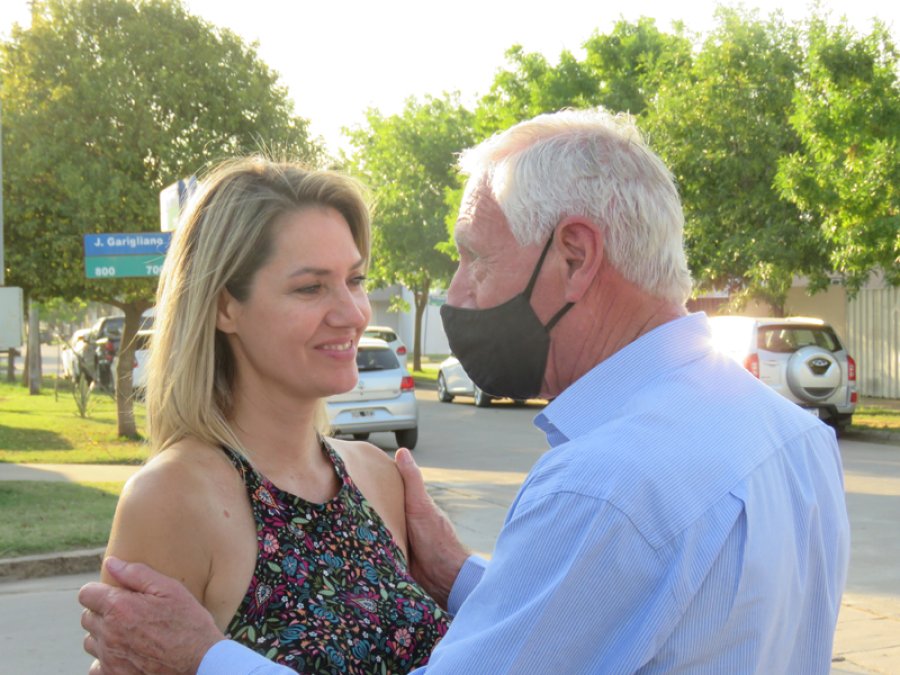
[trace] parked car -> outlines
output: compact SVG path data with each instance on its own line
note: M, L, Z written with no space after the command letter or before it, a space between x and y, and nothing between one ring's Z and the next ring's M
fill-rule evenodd
M843 345L832 327L820 319L802 317L780 318L762 318L738 316L721 316L710 318L714 346L739 362L750 372L777 392L841 431L851 424L858 400L856 385L856 364Z
M135 335L134 342L134 351L132 369L132 385L134 394L136 398L143 398L143 394L146 386L146 365L149 354L150 342L154 334L154 330L150 329L142 329ZM121 349L114 358L111 369L113 374L118 373L118 366Z
M112 362L116 355L121 337L124 324L124 316L109 316L100 318L91 328L86 341L87 343L81 363L88 378L99 386L106 389L112 389L114 385Z
M395 352L384 340L362 337L358 346L356 359L359 372L359 378L356 386L348 392L331 396L326 399L326 406L333 434L350 434L358 440L366 440L372 432L394 432L397 445L413 449L417 443L418 433L418 410L415 395L413 378L399 361Z
M452 402L456 396L472 396L476 407L489 407L492 401L498 398L484 392L472 381L463 368L456 357L450 356L440 364L437 382L438 397L439 401L447 403ZM513 403L518 406L525 404L524 400L515 399Z
M91 327L87 340L90 348L85 350L82 361L88 379L105 389L112 390L115 386L115 370L113 363L118 353L124 325L125 317L120 315L102 317ZM152 329L154 317L152 308L142 315L139 331Z
M83 328L75 331L61 350L60 355L63 377L76 380L81 370L81 362L84 358L84 353L88 345L87 341L90 333L90 328Z
M368 326L363 333L364 337L383 340L390 346L397 356L401 364L405 367L407 366L407 348L397 334L392 328L383 326Z

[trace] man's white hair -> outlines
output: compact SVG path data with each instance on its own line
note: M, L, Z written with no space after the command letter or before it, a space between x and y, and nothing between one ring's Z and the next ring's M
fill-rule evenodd
M503 212L517 241L522 245L544 242L559 222L569 216L584 216L602 228L606 252L611 263L625 278L655 296L683 304L690 295L692 283L685 256L683 238L684 217L673 176L657 155L649 149L630 116L623 113L614 115L602 110L566 110L525 121L484 141L461 155L460 168L470 177L469 188L482 183L487 187Z

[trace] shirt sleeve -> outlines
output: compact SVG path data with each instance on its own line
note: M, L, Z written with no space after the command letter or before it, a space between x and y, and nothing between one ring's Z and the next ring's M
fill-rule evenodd
M488 563L485 559L475 555L472 555L467 559L456 578L450 592L448 599L448 610L451 615L455 615L462 604L474 588L480 581L483 576Z
M665 563L624 514L606 502L593 497L567 493L555 493L517 506L500 533L492 560L485 566L482 578L463 601L446 636L439 642L427 666L414 672L419 675L570 672L634 672L650 659L679 614Z
M230 640L222 640L209 649L205 655L197 671L197 675L296 675L294 670L274 663L263 656L242 645Z

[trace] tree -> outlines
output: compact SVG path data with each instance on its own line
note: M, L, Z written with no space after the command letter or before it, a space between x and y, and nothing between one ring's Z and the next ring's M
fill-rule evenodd
M623 111L640 117L655 98L662 82L689 68L692 60L692 44L680 23L674 24L675 33L660 32L653 18L641 17L635 24L620 19L609 34L594 33L584 46L586 51L584 67L596 84L596 92L589 98L593 103L614 111Z
M151 305L156 279L85 280L82 259L83 233L159 231L159 190L176 180L195 173L212 160L263 149L314 163L319 149L309 141L306 121L293 115L293 107L275 73L259 60L255 47L244 44L237 36L189 14L178 0L36 0L30 29L15 28L9 41L0 49L4 122L4 183L9 283L22 286L32 299L79 298L104 302L120 308L125 314L117 393L119 434L136 436L131 397L132 342L142 312Z
M800 141L787 120L802 57L797 31L774 16L765 22L755 14L721 8L717 12L718 25L704 43L687 74L678 71L661 85L655 104L648 110L646 124L654 145L675 175L682 195L686 215L685 239L694 276L700 289L727 289L741 302L753 297L770 303L777 312L782 311L787 292L796 273L821 277L827 269L826 246L815 225L793 204L783 200L774 182L779 159L799 149Z
M520 45L515 45L506 52L507 68L496 73L489 93L480 99L476 112L476 128L479 137L484 137L542 113L556 111L567 107L578 108L601 106L614 111L627 111L636 116L641 115L655 95L660 83L674 72L687 68L691 60L691 43L678 23L674 35L659 31L653 19L642 17L635 24L620 19L608 34L595 33L583 44L587 56L580 62L569 51L562 51L557 64L553 65L540 53L525 53Z
M505 55L510 68L496 73L489 93L479 101L475 115L475 127L478 138L484 138L524 120L545 112L551 112L567 107L583 107L592 105L596 95L597 83L594 78L580 62L568 51L562 51L557 66L552 66L541 53L526 53L520 45L513 45Z
M790 121L803 145L780 162L777 181L784 195L817 225L829 245L830 269L842 275L852 294L864 284L872 271L882 270L888 283L900 286L900 87L897 52L886 29L878 24L870 34L862 37L844 23L831 27L815 17L808 26L808 47L800 85L795 93Z
M421 370L421 333L422 319L431 290L436 283L448 283L455 268L453 260L435 248L446 238L445 220L449 209L444 195L456 185L455 155L472 143L472 115L460 104L456 95L444 94L441 98L427 97L421 102L410 98L401 113L386 117L374 109L367 110L367 126L348 132L355 151L349 161L350 169L369 185L376 197L372 238L372 265L370 276L376 284L401 283L411 290L415 298L414 369Z

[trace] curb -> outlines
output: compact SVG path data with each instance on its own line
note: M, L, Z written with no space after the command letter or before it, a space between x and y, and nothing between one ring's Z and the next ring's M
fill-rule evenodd
M858 430L851 427L843 432L842 437L855 440L872 441L887 443L894 445L900 445L900 431L884 429L872 429Z
M105 548L85 549L66 552L35 555L15 558L6 558L0 559L0 583L40 577L67 575L99 571Z

